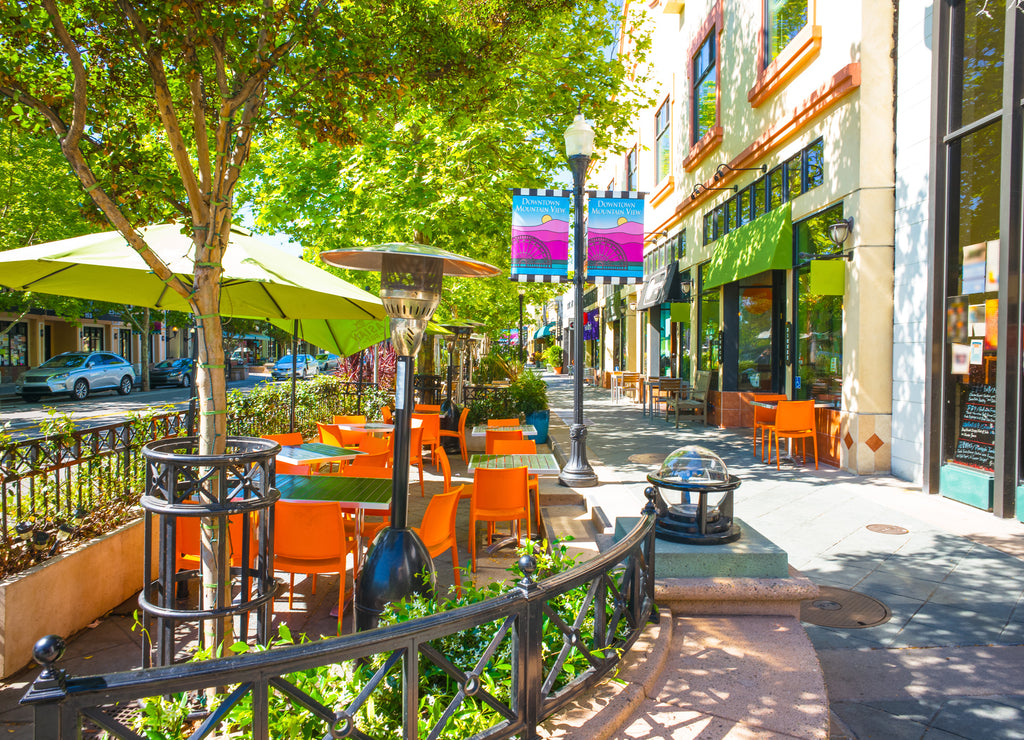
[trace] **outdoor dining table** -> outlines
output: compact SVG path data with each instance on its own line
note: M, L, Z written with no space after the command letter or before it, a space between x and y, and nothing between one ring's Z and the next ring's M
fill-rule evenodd
M370 434L386 434L394 431L394 424L381 422L368 422L364 423L343 423L332 425L344 430L366 432Z
M525 437L537 435L537 431L534 425L528 424L519 424L521 425L499 426L478 425L473 427L472 432L472 436L485 437L488 431L500 431L504 432L513 431L522 431Z
M357 449L340 447L317 442L311 442L298 445L282 446L281 450L276 456L278 460L295 465L304 465L311 466L336 462L352 460L357 456L365 453Z
M526 467L528 473L539 475L558 475L561 471L555 456L549 453L539 453L535 454L472 454L467 469L473 471L478 468L487 469L494 469ZM514 537L509 537L492 544L487 549L491 552L505 546L518 543ZM538 535L540 530L539 491L533 503L534 514Z

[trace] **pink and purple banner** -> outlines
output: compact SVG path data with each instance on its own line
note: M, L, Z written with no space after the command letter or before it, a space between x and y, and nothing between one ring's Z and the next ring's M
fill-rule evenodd
M511 279L520 282L565 282L567 278L570 217L570 191L556 190L513 189L513 201L511 239Z
M596 283L617 284L638 283L643 282L644 193L625 191L589 191L587 218L587 238L588 244L586 281Z

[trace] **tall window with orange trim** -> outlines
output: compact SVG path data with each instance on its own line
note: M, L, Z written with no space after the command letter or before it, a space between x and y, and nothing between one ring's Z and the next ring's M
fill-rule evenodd
M699 47L692 61L693 109L692 134L692 143L696 144L716 124L717 74L717 61L716 37L717 29L713 28Z
M800 31L808 23L808 0L764 0L765 37L763 66L767 67Z

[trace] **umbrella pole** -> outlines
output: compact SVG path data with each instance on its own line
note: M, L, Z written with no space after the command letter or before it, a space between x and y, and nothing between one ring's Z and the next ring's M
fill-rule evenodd
M362 376L363 368L363 351L360 350L357 361L357 413L362 413L362 405L361 396L363 380Z
M292 362L290 412L290 421L289 432L294 434L295 428L296 385L297 363L298 320L296 319L294 323L292 342Z

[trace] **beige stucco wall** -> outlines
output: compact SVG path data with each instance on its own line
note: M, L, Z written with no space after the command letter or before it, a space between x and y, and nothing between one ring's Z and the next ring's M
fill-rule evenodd
M762 0L723 1L718 53L721 143L688 172L682 164L690 151L690 53L702 27L719 0L689 0L679 12L665 13L666 7L679 8L662 0L649 4L629 3L632 12L642 11L653 30L653 49L650 57L652 106L637 111L636 125L619 150L608 154L592 174L592 184L604 188L614 179L618 188L624 187L625 152L635 145L638 150L639 189L648 193L646 232L686 230L687 252L679 264L682 270L711 258L715 244L703 245L703 214L734 195L731 191L711 192L694 203L689 196L695 184L748 186L761 172L738 172L718 184L712 179L718 164L731 162L776 130L783 131L761 155L741 164L747 166L767 165L770 171L821 136L824 143L824 183L791 200L794 222L839 202L854 220L854 230L845 247L855 253L848 265L844 306L844 384L841 456L843 467L859 473L888 472L890 456L894 192L893 120L892 6L888 0L861 0L857 4L809 0L809 24L822 39L817 52L804 56L795 73L757 107L748 102L748 92L756 82L759 68ZM672 101L671 181L654 182L655 112L667 99ZM821 107L799 116L793 114L824 96Z

